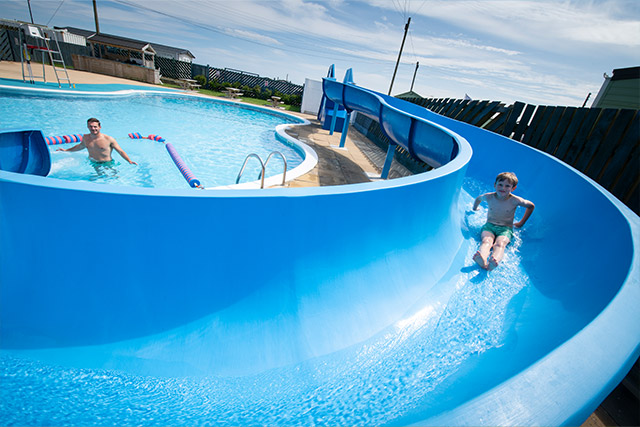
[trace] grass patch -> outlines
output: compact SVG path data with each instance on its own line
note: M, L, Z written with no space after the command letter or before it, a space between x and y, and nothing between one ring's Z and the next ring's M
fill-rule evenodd
M271 102L268 100L264 100L255 98L245 97L241 97L238 99L245 103L254 105L265 106L271 106ZM206 95L223 98L226 98L226 92L215 91L208 89L197 88L196 92ZM294 106L287 104L282 104L280 107L287 111L300 112L300 106ZM169 82L163 82L162 86L165 87L179 89L183 89L180 85Z
M240 97L239 99L243 102L249 104L263 106L271 106L271 102L267 100L260 99L247 97ZM197 91L199 93L211 96L226 98L226 92L215 91L207 89L202 89L198 88ZM300 112L300 107L286 104L280 105L287 111ZM166 86L170 86L167 83Z

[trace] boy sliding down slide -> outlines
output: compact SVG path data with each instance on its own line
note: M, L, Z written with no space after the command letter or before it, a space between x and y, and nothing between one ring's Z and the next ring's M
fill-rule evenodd
M476 198L472 209L476 211L483 200L488 203L487 223L482 227L481 244L473 259L482 269L493 270L504 257L504 250L513 237L513 226L520 228L524 225L532 213L535 207L534 203L510 193L517 187L518 180L515 174L510 172L503 172L497 176L494 184L495 192L486 193ZM515 223L513 222L517 206L527 208L521 220ZM493 248L493 254L489 254Z

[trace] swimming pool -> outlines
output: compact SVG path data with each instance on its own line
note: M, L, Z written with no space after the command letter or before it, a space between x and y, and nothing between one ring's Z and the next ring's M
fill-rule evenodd
M306 154L300 144L276 135L275 128L280 125L305 123L303 120L291 115L277 113L265 109L200 97L154 92L139 92L125 96L91 95L72 97L37 94L13 94L0 91L0 128L35 127L42 130L45 136L57 136L87 132L86 121L89 117L98 117L102 123L102 132L114 137L138 166L130 165L114 152L115 166L97 165L88 160L86 151L68 153L55 150L61 146L51 146L52 169L48 177L76 181L86 181L119 185L161 188L184 188L186 183L161 143L148 140L132 140L127 135L132 132L138 132L145 136L152 134L160 135L173 145L198 179L206 188L233 185L247 155L255 153L265 160L272 151L282 152L287 161L287 169L291 171L302 163ZM257 161L249 161L241 182L255 181L261 170ZM266 168L266 177L282 174L284 164L279 156L275 156Z
M342 102L371 114L377 108L397 139L411 137L428 129L458 150L451 161L427 173L387 181L347 186L240 191L125 188L64 181L0 171L0 385L0 415L6 424L274 425L577 425L583 422L626 373L640 352L636 302L640 296L640 219L594 182L546 154L503 137L360 88L350 87L335 92L350 96ZM471 259L484 216L469 209L475 196L489 189L498 170L516 170L521 180L518 193L536 203L536 211L510 247L505 262L490 274L480 270ZM96 233L96 224L109 224L118 217L114 233ZM590 206L598 215L572 215L576 206ZM288 240L278 234L284 229L294 230ZM95 262L107 256L109 267ZM429 152L425 147L413 146L415 152Z

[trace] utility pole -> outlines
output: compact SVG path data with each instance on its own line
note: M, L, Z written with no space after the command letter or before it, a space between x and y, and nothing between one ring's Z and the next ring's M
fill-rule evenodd
M416 76L419 66L419 62L416 63L416 67L415 69L411 86L410 91L413 91L414 84Z
M96 0L93 0L94 17L95 21L96 33L100 33L98 17Z
M33 25L34 23L33 17L32 15L32 11L31 7L30 0L27 0L29 12L30 14L30 18Z
M391 93L393 85L397 71L400 60L402 54L403 48L406 38L410 23L411 19L411 17L409 17L407 22L405 26L404 34L397 61L391 82L389 90L388 95L391 95Z

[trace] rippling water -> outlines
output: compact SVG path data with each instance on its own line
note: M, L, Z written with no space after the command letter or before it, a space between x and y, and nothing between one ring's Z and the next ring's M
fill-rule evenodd
M194 174L205 187L234 184L245 157L251 153L257 153L264 161L271 151L281 151L285 156L290 170L304 160L295 149L276 140L274 132L276 126L285 123L299 123L295 119L207 99L188 97L145 95L116 98L84 98L21 96L0 95L0 129L41 129L46 137L87 133L86 122L90 116L101 119L103 133L112 136L139 166L130 165L114 151L115 164L111 167L96 168L88 159L86 150L71 153L55 151L60 147L68 148L75 144L50 146L52 161L51 177L74 181L78 180L129 186L168 188L188 188L186 182L172 161L163 144L146 139L131 140L127 134L137 131L144 136L151 134L160 135L173 145ZM257 161L249 163L241 182L256 180L260 170ZM267 170L266 176L282 173L283 165L279 157L274 157Z

